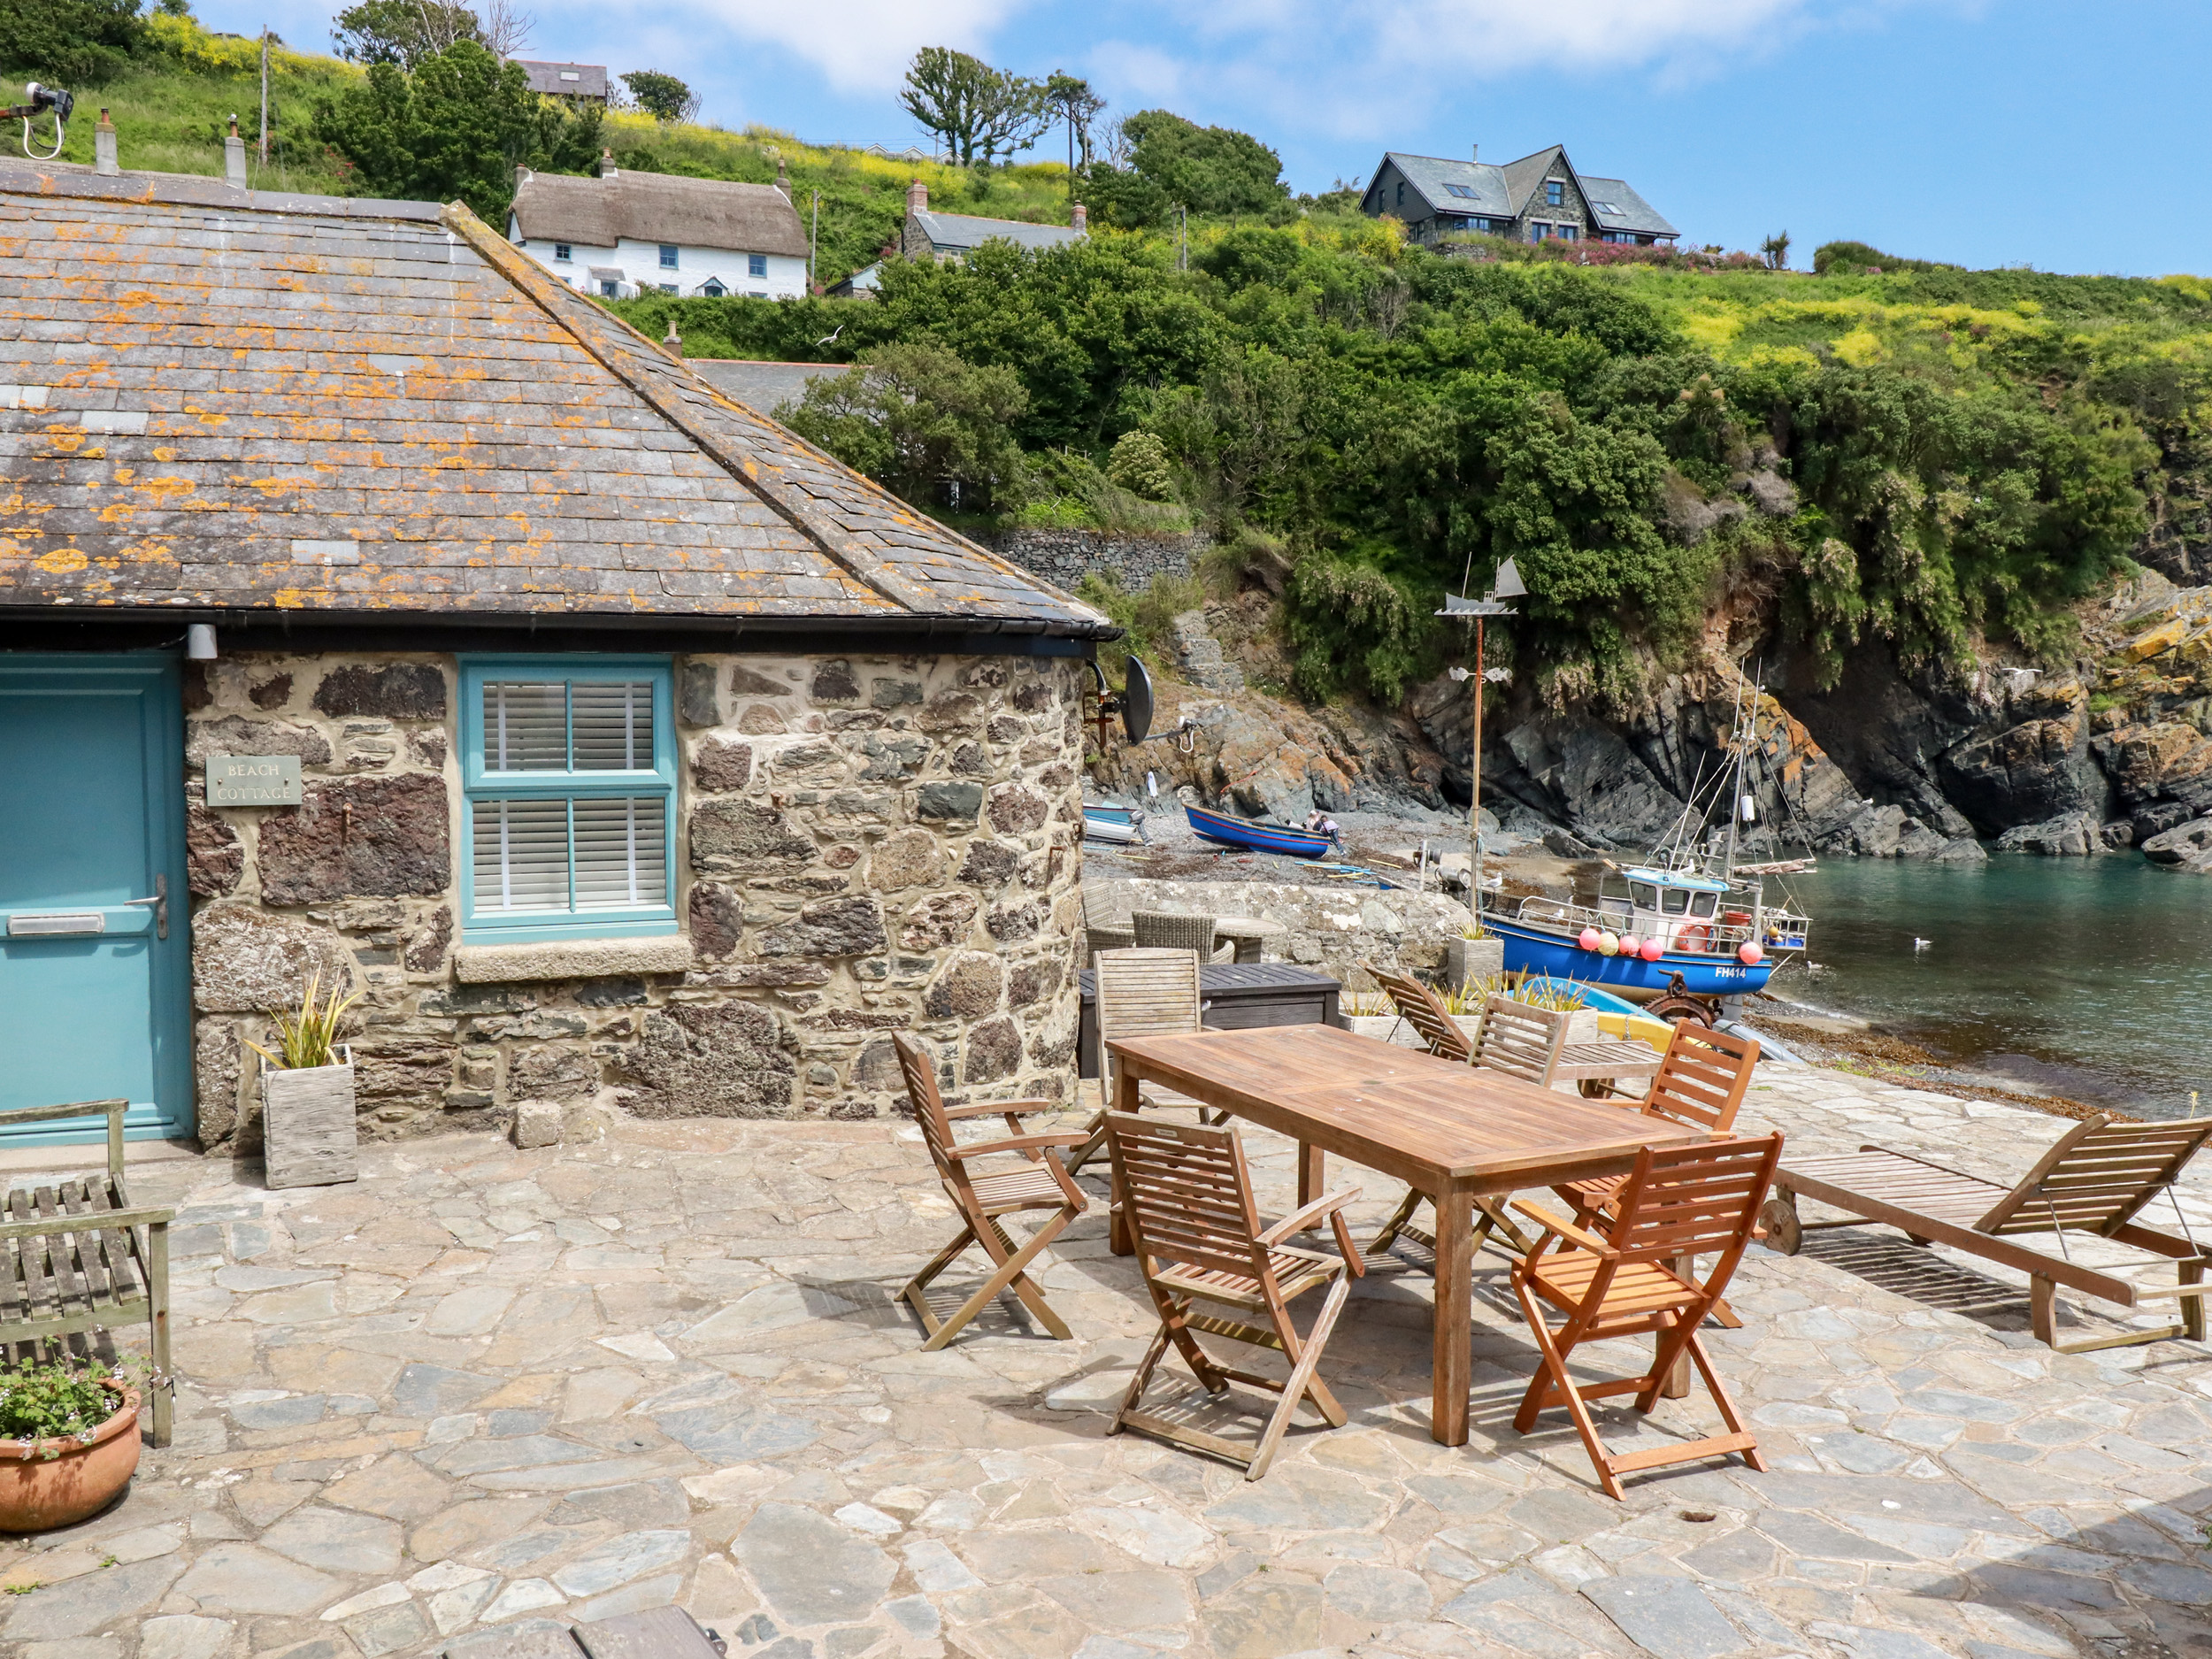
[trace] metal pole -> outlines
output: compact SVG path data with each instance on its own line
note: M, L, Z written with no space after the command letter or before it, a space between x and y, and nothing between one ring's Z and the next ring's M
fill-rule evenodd
M810 240L809 274L808 284L810 294L818 285L817 268L820 192L817 188L812 192L812 228Z
M1479 929L1480 923L1483 856L1479 828L1480 816L1481 755L1485 679L1484 674L1484 622L1479 616L1476 622L1477 657L1476 670L1472 681L1474 687L1473 730L1471 764L1471 909Z
M261 166L265 168L268 165L268 50L269 31L265 24L261 39L260 66L260 128L258 142L258 155Z

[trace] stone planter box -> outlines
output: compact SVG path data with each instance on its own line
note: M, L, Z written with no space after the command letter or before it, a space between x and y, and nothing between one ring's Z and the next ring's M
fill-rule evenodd
M1454 987L1463 986L1471 979L1485 978L1503 972L1502 941L1495 936L1479 940L1455 937L1446 941L1446 983Z
M265 1179L269 1188L350 1182L357 1178L357 1141L356 1080L349 1048L341 1045L343 1064L292 1071L264 1064L262 1072Z
M1356 1033L1379 1041L1388 1041L1398 1046L1425 1051L1425 1045L1411 1025L1394 1013L1389 1015L1352 1017L1346 1022ZM1454 1020L1471 1044L1479 1023L1479 1015L1453 1016Z

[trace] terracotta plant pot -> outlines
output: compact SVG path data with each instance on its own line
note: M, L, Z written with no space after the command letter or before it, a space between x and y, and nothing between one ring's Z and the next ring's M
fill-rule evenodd
M67 1439L27 1441L0 1440L0 1532L18 1533L43 1532L74 1523L99 1512L124 1490L138 1464L142 1447L138 1424L141 1399L138 1391L103 1383L123 1403L101 1425L89 1443Z

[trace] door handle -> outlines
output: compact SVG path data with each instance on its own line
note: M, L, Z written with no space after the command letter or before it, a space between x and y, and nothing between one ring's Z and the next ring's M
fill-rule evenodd
M167 882L165 873L157 873L154 878L155 896L123 902L128 906L152 906L157 939L166 940L168 929Z

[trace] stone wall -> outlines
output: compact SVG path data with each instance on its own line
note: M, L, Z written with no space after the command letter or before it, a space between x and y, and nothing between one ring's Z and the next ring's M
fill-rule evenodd
M1274 883L1135 879L1100 883L1110 913L1122 917L1139 910L1252 918L1279 923L1286 932L1266 941L1267 959L1292 962L1325 972L1356 991L1376 988L1363 964L1433 977L1443 970L1448 941L1460 936L1469 916L1466 903L1439 894L1339 885L1324 887Z
M902 1100L889 1032L915 1033L933 1048L949 1093L1054 1097L1071 1087L1079 872L1080 661L1067 658L691 657L675 661L676 723L683 759L675 822L679 937L485 949L461 939L457 849L465 817L456 757L457 670L450 657L242 654L194 671L187 684L188 795L199 1130L204 1144L257 1142L258 1097L247 1040L266 1041L266 1009L294 1001L310 972L360 992L353 1036L364 1134L389 1137L503 1122L524 1098L653 1116L872 1118ZM299 808L207 809L199 762L224 754L297 754L305 798Z
M998 555L1071 592L1087 573L1111 575L1125 591L1143 588L1156 575L1188 576L1194 562L1209 544L1203 534L1158 536L1071 529L1018 529L996 532L986 540Z

